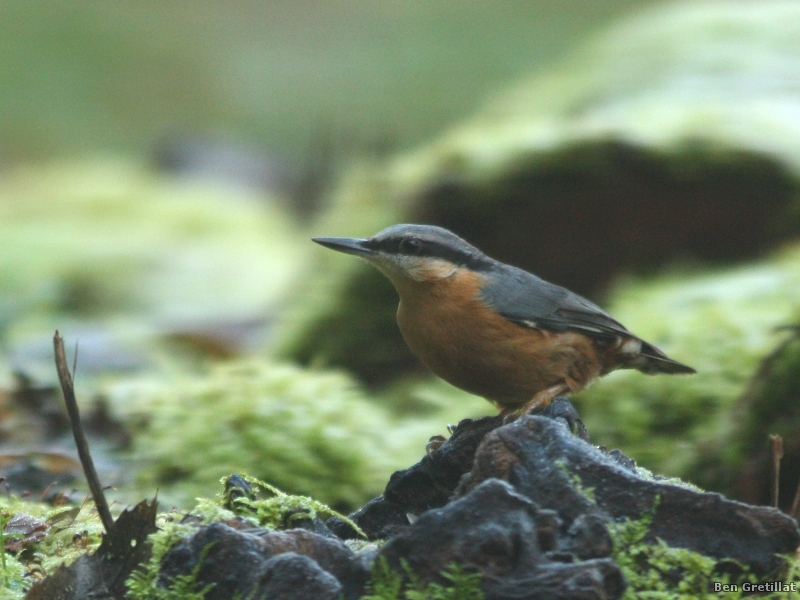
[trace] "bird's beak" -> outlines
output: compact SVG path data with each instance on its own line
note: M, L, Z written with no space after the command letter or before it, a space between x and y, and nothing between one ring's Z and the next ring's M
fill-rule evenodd
M334 238L313 238L312 241L330 249L348 254L364 257L368 257L376 253L365 245L368 240L364 239L352 238L332 237Z

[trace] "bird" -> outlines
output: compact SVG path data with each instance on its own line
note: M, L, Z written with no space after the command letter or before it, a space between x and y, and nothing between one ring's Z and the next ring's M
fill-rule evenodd
M506 415L533 413L545 408L556 396L580 391L596 379L618 369L635 369L646 374L694 374L696 370L672 359L654 345L637 336L594 303L565 288L546 281L522 269L494 260L449 230L434 225L400 224L388 227L369 238L317 237L313 241L327 248L362 258L374 266L392 282L399 296L397 322L408 348L435 374L456 387L491 401Z

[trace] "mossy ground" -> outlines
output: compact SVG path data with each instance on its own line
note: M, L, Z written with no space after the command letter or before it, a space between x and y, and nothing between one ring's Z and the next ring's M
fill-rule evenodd
M382 401L368 395L352 378L342 373L310 370L253 359L218 365L205 374L191 373L161 381L137 379L108 388L110 402L126 422L142 424L134 434L134 448L130 460L141 465L134 482L121 488L129 502L138 494L157 488L163 501L184 507L215 488L219 478L242 470L295 494L307 495L344 510L354 509L381 492L391 472L421 460L429 436L446 432L446 426L467 415L479 416L493 409L488 403L440 383L410 381L385 393L390 396L402 395L407 410L390 410L391 397Z
M135 433L133 456L145 466L136 475L135 489L158 489L167 502L185 506L214 489L219 478L234 472L246 471L283 489L319 498L334 505L353 508L370 495L379 493L390 459L390 449L381 443L382 436L393 427L385 412L365 399L354 382L344 374L306 372L288 365L274 365L256 360L217 366L207 375L185 375L168 382L143 382L138 380L117 388L109 395L128 421L143 421L141 429Z
M653 511L640 519L621 521L610 529L614 543L613 558L620 567L628 583L625 600L640 598L664 600L731 598L744 597L741 584L755 580L745 573L737 578L715 572L716 561L685 549L671 548L662 543L643 544ZM233 510L222 507L228 500L222 494L210 499L198 499L188 512L198 518L191 523L181 523L184 512L160 513L157 518L158 531L150 536L153 547L152 559L128 580L130 600L199 600L204 596L191 574L176 580L170 589L157 586L161 558L178 542L196 531L199 525L237 517L249 519L254 526L283 529L291 527L291 518L300 508L306 515L335 516L335 511L312 499L286 495L269 485L245 476L263 497L233 504ZM17 555L7 552L0 597L4 600L20 600L34 581L53 572L60 563L69 563L85 552L95 550L99 544L102 527L95 512L85 505L73 521L57 517L75 509L63 507L55 508L10 497L0 501L0 512L5 515L26 514L54 523L46 537ZM481 600L480 576L452 564L442 575L444 583L424 583L407 570L395 573L382 561L376 561L365 600ZM787 557L787 571L780 581L800 585L800 566L795 557ZM740 592L713 592L711 585L716 582L740 585ZM760 597L781 600L799 597L793 592L776 592Z
M70 563L86 552L92 552L99 546L103 527L91 503L87 502L80 506L63 506L57 507L25 500L10 496L2 496L0 500L0 514L5 522L16 515L28 515L51 526L42 540L25 545L21 551L14 553L6 550L0 589L0 600L19 600L34 582L54 572L61 564Z
M404 569L402 574L391 570L385 559L380 558L374 563L371 581L367 584L367 595L362 596L361 600L484 600L484 595L480 588L481 574L469 572L453 562L441 575L446 584L442 584L434 582L422 582L407 565L403 565Z
M628 584L623 600L689 600L733 599L750 596L744 592L744 583L755 583L756 579L743 568L738 576L734 577L717 569L717 560L683 548L671 548L659 539L655 545L643 542L657 507L657 502L652 511L637 520L626 519L613 525L610 531L614 545L612 557L621 570ZM786 557L786 571L778 581L800 590L800 563L796 557ZM757 596L776 600L798 599L800 592L787 591L771 593ZM714 591L714 583L731 586L735 591Z

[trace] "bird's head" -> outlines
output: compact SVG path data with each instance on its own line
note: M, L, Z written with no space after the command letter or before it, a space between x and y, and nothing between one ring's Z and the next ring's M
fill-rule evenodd
M488 264L489 259L480 251L453 233L441 227L426 225L401 224L389 227L367 239L351 238L313 238L315 242L337 251L358 256L373 264L391 280L398 289L409 282L428 282L453 276L460 268L477 269Z

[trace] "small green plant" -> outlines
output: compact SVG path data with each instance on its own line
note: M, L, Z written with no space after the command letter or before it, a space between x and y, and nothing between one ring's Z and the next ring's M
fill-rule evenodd
M26 537L20 533L7 533L5 530L6 526L13 517L14 515L9 512L4 512L0 514L0 563L2 567L3 577L3 586L8 588L9 584L8 569L6 553L6 541L9 539L20 539Z
M306 497L286 494L273 486L248 475L240 475L251 487L268 493L271 497L264 499L255 499L255 495L248 497L234 497L225 495L219 500L198 499L196 505L189 513L199 518L199 524L207 524L239 516L252 522L253 526L281 529L289 528L294 519L313 518L317 515L336 516L346 521L358 532L366 537L354 522L322 503ZM198 589L196 582L196 572L174 578L169 589L158 586L161 561L168 551L179 542L197 531L197 524L184 524L173 522L171 515L159 515L159 530L148 538L153 546L150 560L143 568L134 572L126 582L131 600L202 600L209 587ZM231 504L231 509L224 508L222 504Z
M594 504L596 503L595 492L595 487L584 486L582 481L579 475L570 471L565 463L558 459L555 464L562 472L572 487L588 501Z
M620 568L628 584L623 600L684 600L688 599L709 600L721 599L732 600L746 596L744 583L755 583L756 578L744 565L738 564L741 576L734 578L717 570L717 560L687 549L670 547L661 539L653 543L645 543L644 539L653 521L660 501L657 496L652 509L637 519L626 519L610 526L609 530L614 543L613 560ZM786 557L787 563L790 567L785 579L788 583L797 580L798 565L795 557ZM774 600L785 600L798 598L797 592L777 592L759 597ZM714 591L715 582L728 587L723 591Z
M152 544L152 550L150 560L140 569L133 572L126 582L128 590L128 597L132 600L202 600L210 586L198 590L196 580L199 567L203 564L200 559L191 574L178 576L174 579L170 588L158 587L158 580L160 572L161 561L166 553L176 544L196 531L196 527L192 525L176 523L161 515L159 519L159 530L150 536L149 540ZM210 547L204 550L206 554Z
M197 577L200 569L205 559L214 544L210 544L204 548L199 557L197 563L190 574L177 576L173 579L169 588L156 588L156 593L149 598L149 600L204 600L206 594L213 586L213 584L208 584L202 588L198 589Z
M372 569L371 578L367 586L367 594L362 596L361 600L400 600L403 583L401 575L392 571L384 557L380 557L375 562Z
M442 577L448 581L450 585L444 585L433 582L424 582L414 573L405 561L401 561L402 567L405 573L405 583L402 575L391 570L385 558L381 557L375 563L370 581L367 586L367 594L360 600L484 600L484 595L480 588L481 574L468 571L456 563L451 563L446 570L441 573Z
M666 600L678 600L688 594L701 599L709 591L716 560L688 550L668 547L661 539L655 545L643 541L649 530L660 503L660 497L656 497L652 509L636 520L628 519L613 525L609 528L614 544L613 558L628 582L625 600L634 600L638 598L662 598Z
M255 499L242 496L230 499L231 508L237 515L256 518L260 526L275 529L284 529L291 526L293 520L312 519L319 515L339 518L346 522L361 536L367 537L360 527L350 519L320 502L304 496L298 496L287 494L277 488L254 477L243 475L241 476L252 488L257 488L269 494L270 498L260 499ZM225 478L221 482L225 485Z
M204 600L206 593L214 586L210 583L199 590L196 578L202 562L201 560L193 570L191 574L178 576L173 579L169 588L155 588L151 594L147 596L147 600Z

